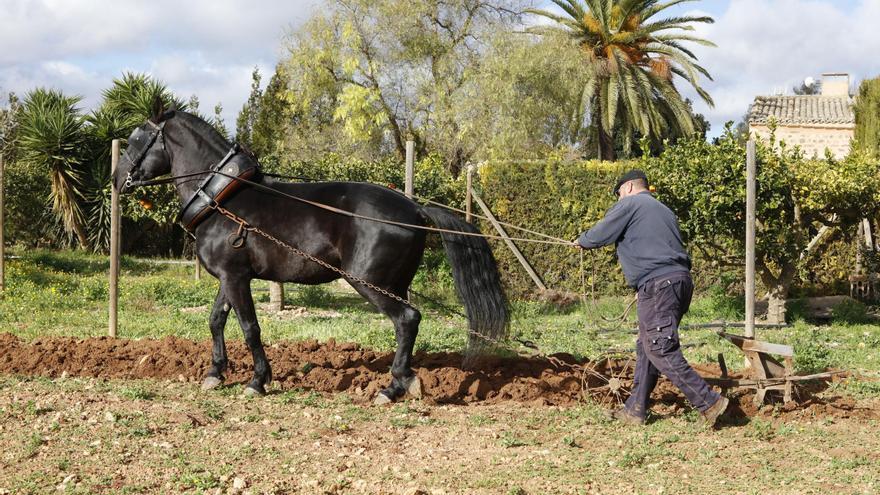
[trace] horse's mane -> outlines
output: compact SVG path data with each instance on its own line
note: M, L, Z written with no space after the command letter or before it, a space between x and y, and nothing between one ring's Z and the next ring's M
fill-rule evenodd
M176 109L175 114L184 118L183 119L198 135L219 149L223 150L227 150L232 147L232 142L223 137L213 126L198 115ZM258 163L258 159L251 149L243 143L238 143L240 150L246 155L254 161Z
M182 118L183 121L194 130L197 135L219 150L228 150L233 144L225 138L209 123L197 115L176 109L175 115Z

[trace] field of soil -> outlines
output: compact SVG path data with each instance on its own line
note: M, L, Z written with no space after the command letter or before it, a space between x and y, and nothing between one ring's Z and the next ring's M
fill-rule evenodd
M199 342L175 337L134 340L103 337L84 339L62 337L44 338L26 341L7 333L0 335L0 374L51 377L90 377L104 379L147 379L199 383L210 365L210 341ZM555 365L541 358L487 358L474 369L462 369L462 355L455 353L420 353L414 356L414 366L423 386L425 404L498 404L512 401L534 406L569 406L590 398L589 388L600 384L586 377L575 365L579 364L570 355L554 355L564 365ZM355 403L367 405L390 379L389 371L393 353L378 353L351 343L338 343L331 339L325 343L314 341L283 341L267 347L267 354L273 369L275 392L293 389L302 389L325 393L344 392ZM821 383L810 388L799 388L796 402L777 408L756 409L751 402L752 394L743 392L736 394L737 401L727 414L734 418L771 414L775 417L831 417L873 419L880 418L880 409L857 407L852 399L834 396L821 398L815 393L825 388ZM245 383L252 377L250 353L242 341L227 341L230 365L226 375L228 384ZM655 394L659 399L658 408L674 411L688 408L684 397L668 382L662 380ZM713 365L697 365L698 371L706 376L719 376L719 370Z
M250 376L250 355L241 341L228 342L231 364L226 386L204 393L198 386L210 360L210 342L168 337L156 340L45 338L23 341L10 334L0 334L0 489L1 495L55 493L350 494L448 495L452 494L755 493L875 493L880 484L880 438L876 434L880 410L877 399L842 396L826 383L800 392L797 404L753 408L749 393L740 392L719 430L706 430L695 413L669 384L661 381L648 425L639 428L609 422L595 402L584 398L581 373L565 366L558 368L541 359L493 359L472 370L462 370L460 354L417 354L414 364L424 385L424 398L381 407L370 405L376 391L389 380L390 353L378 353L352 344L282 341L267 349L276 378L266 398L247 398L240 392ZM712 366L702 366L701 374L718 374ZM571 364L570 356L556 355Z

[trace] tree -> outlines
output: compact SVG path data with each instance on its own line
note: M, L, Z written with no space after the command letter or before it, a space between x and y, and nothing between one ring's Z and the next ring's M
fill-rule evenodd
M15 145L16 133L18 126L18 114L21 103L15 93L9 93L7 97L7 103L2 107L0 107L0 154L10 161L14 161L16 148Z
M793 86L792 89L795 95L820 95L822 86L821 81L812 81L813 84L807 85L805 80L799 85Z
M880 155L880 78L864 80L860 85L854 107L856 126L854 140L854 146L858 149Z
M325 14L318 14L291 36L288 45L291 55L284 65L289 78L286 99L294 110L293 145L319 150L327 144L314 136L329 137L333 148L347 147L353 153L368 157L391 152L403 158L406 140L414 140L419 155L434 149L444 156L450 169L456 173L470 157L470 150L461 146L462 124L456 113L455 103L470 82L485 48L494 33L508 30L516 16L514 2L505 0L334 0Z
M587 77L581 61L579 48L568 39L560 36L539 38L511 32L496 37L482 59L479 70L454 103L455 112L460 120L460 143L477 160L540 158L556 153L575 156L583 153L579 147L590 129L583 118L581 91Z
M152 114L153 102L158 96L167 108L176 108L181 110L198 109L198 97L193 95L188 104L175 95L161 82L145 74L126 73L120 78L114 79L110 87L104 90L101 105L88 116L89 149L83 193L90 228L89 233L93 249L106 250L109 246L111 180L110 175L110 147L113 139L126 139L136 127L142 125ZM151 195L154 208L144 209L137 200L144 197L124 196L121 203L123 216L134 221L149 220L148 224L165 228L171 226L176 215L177 202L174 190L171 186L160 186L141 193ZM127 236L128 241L136 241L147 229L133 229L132 236Z
M83 210L83 180L86 140L85 119L77 106L82 98L78 96L68 96L56 90L40 88L27 93L20 114L19 141L23 159L50 176L52 210L68 235L75 235L83 249L89 246Z
M245 146L253 151L253 131L257 115L260 110L260 101L263 95L261 88L261 81L262 77L258 67L255 67L252 73L252 78L251 91L247 100L243 105L236 120L236 141Z
M218 102L214 108L214 116L210 121L212 125L225 139L229 139L229 132L222 117L223 107L221 102Z
M127 137L134 128L142 124L151 116L154 99L159 96L166 108L176 108L184 111L188 108L181 99L172 94L170 90L162 83L145 74L129 73L124 73L122 78L114 79L111 87L103 91L101 110L117 112L125 118L126 128L122 131L129 131L123 137Z
M771 137L770 141L759 141L757 148L757 196L756 271L770 299L769 320L776 322L785 320L785 300L799 271L807 270L826 246L831 234L856 224L865 215L880 212L880 163L856 152L844 160L804 160L799 151L784 146ZM720 264L741 265L744 251L745 226L745 150L728 125L726 132L714 145L701 140L690 140L668 148L661 156L644 160L644 164L657 188L659 198L677 213L688 245Z
M614 160L614 133L617 128L624 136L623 142L628 146L636 132L655 138L662 136L667 128L674 128L676 135L689 136L696 130L689 107L675 86L673 77L678 76L691 85L705 102L712 106L712 99L698 82L700 74L711 80L710 74L697 63L696 56L684 45L691 42L706 46L715 46L711 42L687 33L695 28L690 23L713 23L710 16L682 16L653 20L659 14L671 6L694 0L674 0L664 3L654 0L552 0L565 13L561 15L545 10L533 9L528 11L555 21L555 26L535 26L529 31L537 34L564 33L576 41L583 51L586 64L590 67L591 76L583 88L583 99L589 102L590 119L596 127L599 158Z

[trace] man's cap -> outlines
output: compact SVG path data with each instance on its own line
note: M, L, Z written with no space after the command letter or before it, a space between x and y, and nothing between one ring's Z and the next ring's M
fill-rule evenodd
M621 176L617 182L613 190L613 193L615 196L619 194L619 191L622 185L630 181L634 180L641 179L647 182L647 176L643 170L637 169L632 169Z

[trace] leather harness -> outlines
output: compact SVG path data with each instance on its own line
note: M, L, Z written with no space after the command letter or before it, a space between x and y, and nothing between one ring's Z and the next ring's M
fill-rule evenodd
M176 219L188 232L192 233L213 211L246 185L245 181L254 178L259 172L259 163L247 154L241 154L239 144L234 144L224 158L205 172L207 176L199 184L198 188L180 211ZM133 143L125 152L124 157L132 163L122 190L135 186L154 185L170 181L165 179L148 181L133 181L132 172L141 166L147 154L156 142L160 142L164 150L165 144L163 135L165 123L157 124L148 119L147 123L154 129L144 142Z
M192 232L214 211L216 206L221 205L247 184L237 179L249 180L259 173L259 165L249 156L239 153L240 149L237 144L233 144L232 148L222 160L210 168L208 176L201 181L196 191L185 204L176 219L187 231Z

